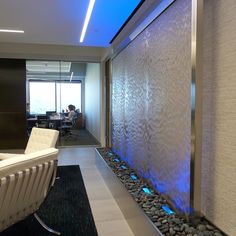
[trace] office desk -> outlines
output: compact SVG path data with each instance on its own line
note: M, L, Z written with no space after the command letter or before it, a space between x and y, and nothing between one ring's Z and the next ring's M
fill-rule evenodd
M50 117L50 119L48 121L48 127L53 129L57 129L58 131L58 129L61 125L61 122L65 119L61 117Z
M32 127L36 125L37 121L37 120L36 116L35 118L28 118L27 121L27 126L28 126Z
M30 122L31 121L37 121L37 118L35 117L33 118L29 118L26 120Z
M27 121L27 125L30 129L31 128L38 125L38 121L42 121L47 122L47 124L45 128L58 129L58 128L61 124L61 123L64 119L64 118L57 116L59 117L53 116L55 117L51 117L48 119L49 118L42 120L43 119L38 120L37 117L33 118L28 118Z

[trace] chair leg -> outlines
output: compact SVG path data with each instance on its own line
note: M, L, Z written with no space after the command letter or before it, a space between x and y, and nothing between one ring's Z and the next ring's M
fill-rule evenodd
M34 216L36 219L40 224L43 228L52 233L57 235L61 235L61 233L47 226L40 218L35 212L34 215Z

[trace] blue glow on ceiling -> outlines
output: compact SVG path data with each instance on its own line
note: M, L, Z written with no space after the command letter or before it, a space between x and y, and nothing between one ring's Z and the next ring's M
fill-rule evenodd
M94 7L83 43L80 43L81 46L92 46L105 47L109 47L110 45L109 43L132 13L141 1L142 0L117 0L119 1L111 0L96 0Z

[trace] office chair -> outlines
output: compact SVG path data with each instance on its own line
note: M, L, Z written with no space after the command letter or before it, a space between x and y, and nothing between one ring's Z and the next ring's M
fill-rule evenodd
M0 162L0 232L1 232L12 225L24 219L29 215L34 214L35 217L42 226L49 231L57 235L60 235L60 233L46 226L36 213L40 206L44 201L48 194L50 187L54 184L57 167L57 163L58 149L52 148L48 148L28 154L18 155L5 159Z
M52 118L55 117L57 115L56 111L46 111L47 123L47 128L56 129L57 129L57 122L54 121L56 120Z
M48 119L47 115L37 115L37 122L36 126L40 128L47 128L48 127L48 123L49 119Z
M60 128L59 126L60 134L60 135L66 139L73 138L77 138L79 135L73 132L77 127L77 123L78 115L76 112L71 121L64 121L62 125L61 126Z

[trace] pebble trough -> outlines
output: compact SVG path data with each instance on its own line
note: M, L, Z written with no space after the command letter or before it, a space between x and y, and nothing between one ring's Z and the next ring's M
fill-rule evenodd
M115 154L113 153L111 149L105 148L96 148L100 155L122 183L130 194L147 216L153 223L162 234L168 236L224 236L225 234L205 219L203 218L199 220L197 224L192 224L172 209L163 195L162 195L155 190L131 168Z

